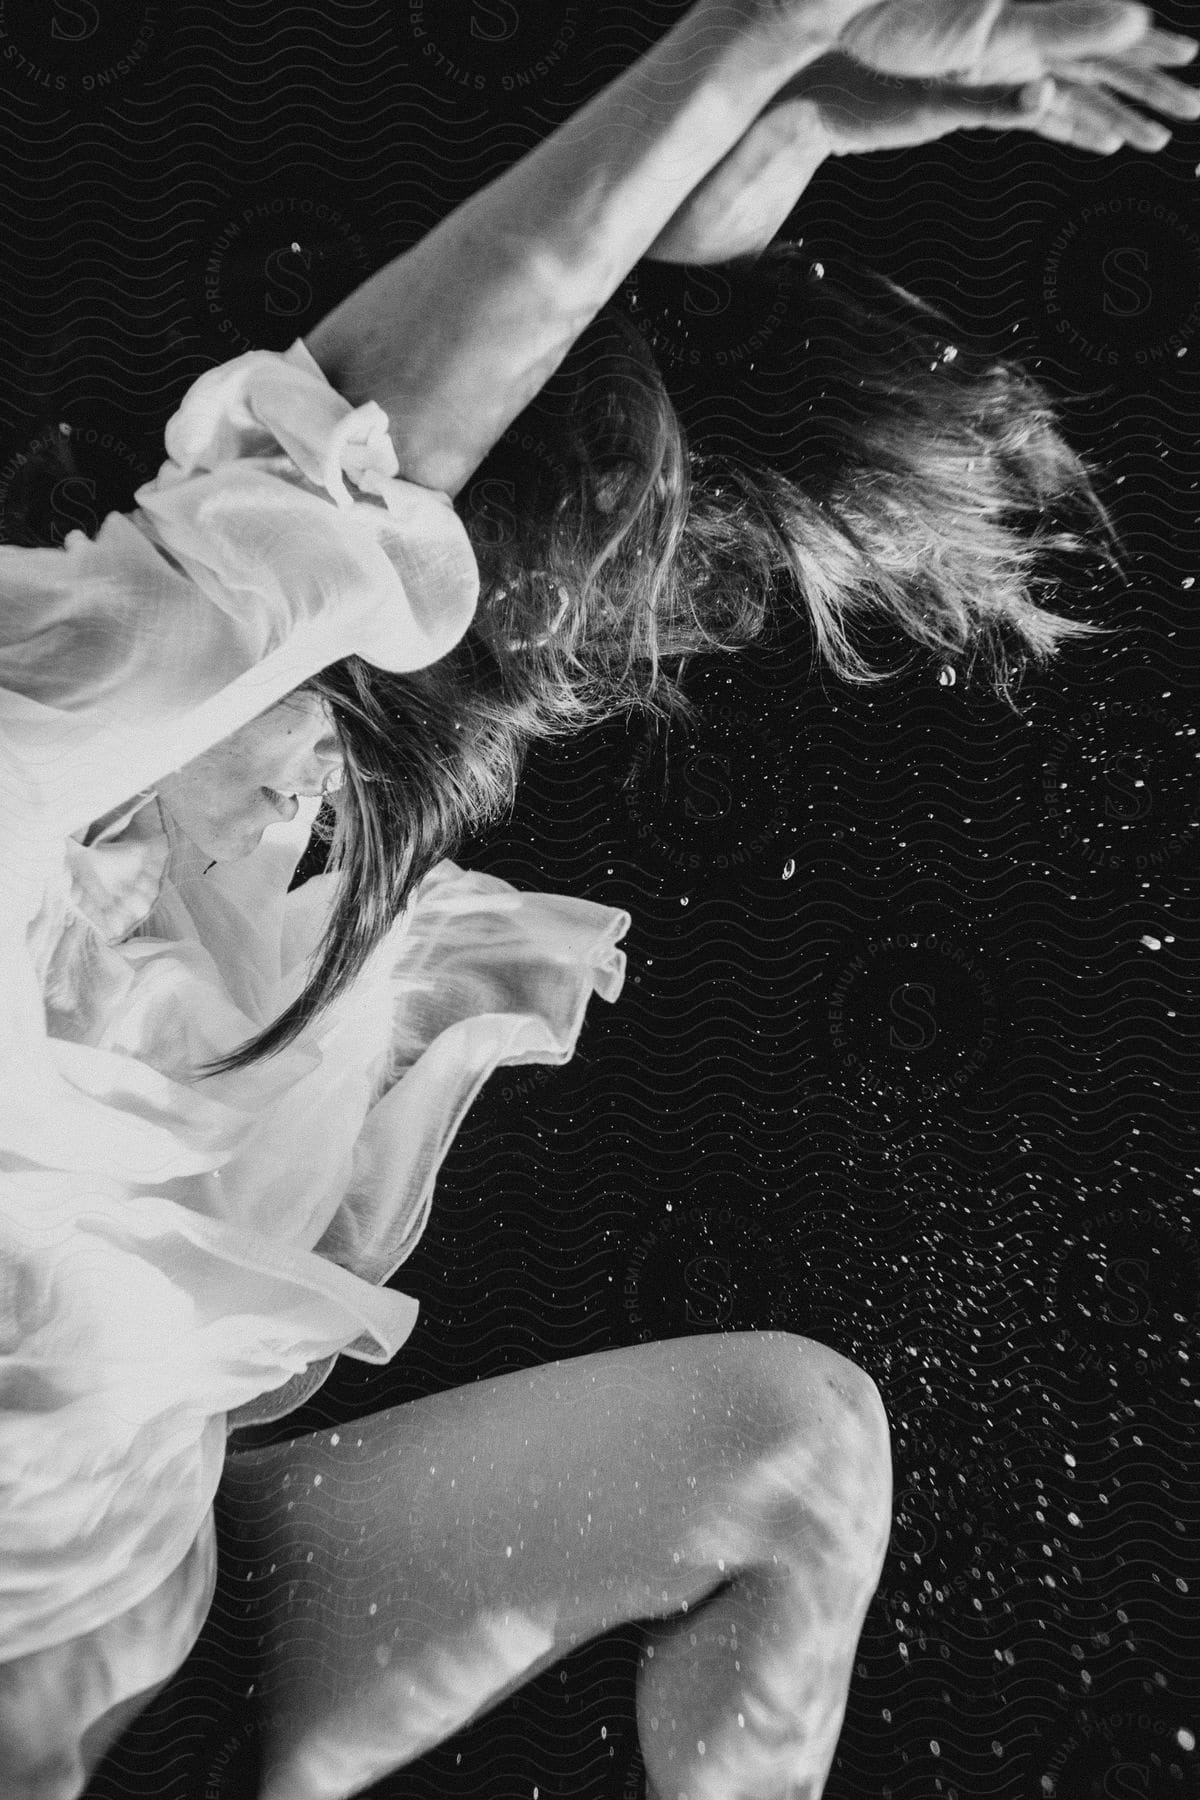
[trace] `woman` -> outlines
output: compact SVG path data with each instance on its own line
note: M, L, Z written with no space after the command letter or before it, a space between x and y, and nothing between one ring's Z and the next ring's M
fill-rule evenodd
M506 796L525 736L654 695L655 656L721 637L692 597L791 568L808 600L801 490L745 482L737 512L713 489L681 512L680 442L638 346L604 320L543 406L565 430L578 482L533 512L528 542L514 550L486 483L463 499L471 536L433 487L456 493L639 256L740 251L805 174L802 132L835 150L845 83L819 52L851 56L871 114L872 63L906 77L912 34L819 9L700 5L661 46L516 171L362 290L286 358L254 355L200 379L168 428L165 470L94 541L5 555L7 841L19 848L5 873L7 1346L5 1656L0 1668L0 1758L14 1793L74 1795L105 1746L187 1653L214 1591L212 1508L230 1413L268 1394L258 1418L286 1413L339 1350L381 1361L404 1342L416 1308L379 1288L420 1233L436 1166L477 1086L500 1061L567 1058L591 990L616 998L624 915L464 875L442 860L462 825ZM832 1758L855 1641L887 1541L887 1432L877 1392L862 1372L816 1344L765 1334L593 1356L390 1412L338 1434L231 1457L223 1496L234 1536L270 1535L277 1576L239 1587L266 1707L268 1793L347 1794L420 1752L590 1634L626 1618L656 1618L638 1683L648 1780L657 1794L818 1792ZM1128 8L1096 8L1068 43L1111 59L1056 98L1035 86L1018 116L1055 136L1150 130L1108 87L1183 116L1191 101L1155 69L1184 53ZM1055 11L988 8L942 9L918 67L1035 80L1066 57ZM323 795L340 794L333 874L287 889ZM928 119L1013 121L1014 98L910 95ZM1025 597L1030 642L1056 629ZM1077 467L1059 464L1058 493L1084 492Z

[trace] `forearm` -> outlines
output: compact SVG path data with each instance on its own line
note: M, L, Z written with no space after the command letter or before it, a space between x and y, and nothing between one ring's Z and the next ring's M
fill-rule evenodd
M793 211L815 173L831 152L815 106L796 101L772 106L697 187L645 254L652 259L678 263L715 263L761 252L768 246Z
M788 60L744 23L744 7L722 0L703 0L659 44L513 169L458 210L417 245L366 282L306 337L307 346L333 385L354 404L374 398L387 410L403 476L456 493L512 419L544 384L571 344L669 222L699 180L738 143L779 87L825 49L815 6L811 44L797 43Z

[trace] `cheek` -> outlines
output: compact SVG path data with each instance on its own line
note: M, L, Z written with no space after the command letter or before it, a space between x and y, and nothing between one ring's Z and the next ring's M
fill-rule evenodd
M200 817L212 825L239 828L268 806L259 781L253 779L255 771L244 761L234 762L229 759L214 760L206 766L199 764L191 771L182 792L187 804Z
M235 805L241 810L263 800L261 789L265 787L278 787L282 770L282 759L278 754L272 755L270 746L247 745L229 753L217 763L212 772L212 789L223 796L226 804Z
M237 755L230 758L225 773L230 785L239 787L244 794L259 794L263 787L286 793L292 792L303 783L306 764L304 744L294 736L268 739L245 745Z

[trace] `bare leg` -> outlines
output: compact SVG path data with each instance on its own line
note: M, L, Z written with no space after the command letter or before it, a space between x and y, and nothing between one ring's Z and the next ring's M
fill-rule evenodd
M890 1518L888 1431L878 1392L861 1370L822 1346L782 1333L701 1337L580 1358L446 1393L328 1432L230 1458L221 1498L246 1555L262 1545L263 1575L246 1584L245 1639L262 1643L258 1687L267 1711L265 1800L341 1800L438 1743L589 1638L626 1620L658 1618L639 1673L638 1724L651 1788L660 1800L807 1800L820 1794L834 1752L859 1631L882 1564Z

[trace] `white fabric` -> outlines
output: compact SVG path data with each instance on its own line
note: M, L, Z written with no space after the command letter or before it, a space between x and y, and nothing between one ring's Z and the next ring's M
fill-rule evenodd
M0 651L5 681L3 728L25 778L21 794L0 788L0 808L13 808L21 828L58 841L254 717L327 663L353 652L394 672L427 666L456 644L473 615L479 580L469 540L447 497L394 478L395 458L375 404L353 410L332 391L300 344L283 356L254 351L200 377L165 430L169 461L137 494L134 515L109 514L94 541L71 531L60 549L0 549ZM336 449L345 454L371 492L353 496L329 465ZM302 470L326 471L334 487L326 493ZM288 454L265 448L276 437L287 443Z
M172 1577L172 1606L200 1625L212 1559L198 1555L223 1461L227 1414L268 1418L289 1409L340 1352L382 1363L406 1340L418 1311L410 1297L382 1287L424 1229L435 1174L474 1095L499 1063L568 1060L592 991L615 1001L623 981L626 914L566 897L519 893L499 880L440 864L352 989L280 1054L233 1074L197 1082L193 1071L275 1018L300 989L335 893L332 875L287 892L320 802L268 831L254 855L210 871L157 805L152 781L220 739L321 667L354 651L394 671L422 666L451 647L469 623L478 585L468 541L447 500L397 481L385 414L340 400L300 344L283 357L255 352L199 379L166 430L170 459L131 517L109 516L94 543L73 532L61 551L0 549L0 822L10 854L0 880L0 1192L0 1746L23 1693L79 1692L81 1657L108 1705L168 1675L187 1651L153 1599Z

